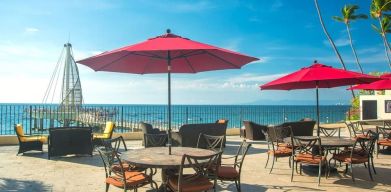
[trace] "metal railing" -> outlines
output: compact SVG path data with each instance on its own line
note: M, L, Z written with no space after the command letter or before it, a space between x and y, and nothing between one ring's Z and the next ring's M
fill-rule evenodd
M104 125L106 121L113 121L117 124L116 132L128 132L139 131L139 122L143 121L151 124L156 127L166 130L167 126L166 117L168 108L164 105L89 105L87 104L80 108L61 108L57 105L43 104L0 104L0 135L14 135L14 124L22 123L26 134L47 134L49 128L53 127L72 126L87 126L101 129ZM172 108L172 129L178 129L182 124L199 123L212 123L219 119L229 119L228 128L241 127L243 120L249 120L261 124L267 125L299 120L303 118L309 118L316 119L314 106L270 106L248 105L174 105ZM346 120L350 106L321 106L320 123L332 123Z

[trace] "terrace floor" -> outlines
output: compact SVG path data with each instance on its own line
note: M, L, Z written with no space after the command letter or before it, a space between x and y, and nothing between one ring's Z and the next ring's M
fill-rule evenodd
M47 153L33 152L18 156L15 155L19 146L0 146L0 191L53 191L57 192L74 191L92 192L105 190L104 177L104 169L98 154L94 153L93 157L86 156L80 157L71 156L65 157L55 157L51 160L47 160ZM344 177L343 172L344 168L338 168L339 173L331 174L328 179L322 178L320 187L317 184L317 175L301 175L295 174L294 178L294 182L290 182L290 169L288 165L288 158L282 158L276 163L272 174L269 174L269 170L264 168L267 156L266 153L267 146L265 142L252 142L253 146L245 160L242 172L242 188L244 192L279 191L385 191L391 191L391 155L384 155L380 154L374 161L378 173L374 176L375 182L370 181L366 167L360 165L354 166L354 173L357 181L354 184L349 174ZM240 136L229 136L227 139L227 146L225 150L225 154L234 154L241 141ZM218 191L236 191L235 185L230 182L219 183ZM141 147L141 141L126 141L129 148L137 148ZM160 174L159 173L153 178L160 183ZM115 187L111 186L109 191L122 191ZM138 191L149 191L148 186ZM43 148L47 152L47 145Z

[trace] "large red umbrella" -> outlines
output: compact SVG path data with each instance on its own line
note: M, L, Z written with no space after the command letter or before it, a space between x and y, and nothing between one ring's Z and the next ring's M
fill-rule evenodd
M246 64L259 59L235 52L209 45L187 39L176 35L167 30L166 34L152 38L140 43L113 50L85 59L77 61L97 71L105 71L142 74L155 73L168 73L168 124L169 146L171 146L171 73L195 73L205 71L228 69L239 69ZM171 155L171 147L169 147L169 152Z
M350 89L353 90L391 90L391 74L385 74L380 76L381 80L371 83L367 84L363 84L351 87Z
M305 67L298 71L292 73L270 82L261 86L260 85L261 90L282 90L305 89L316 88L316 94L317 116L317 125L319 128L319 97L318 88L329 88L348 85L367 83L373 82L379 80L379 78L374 76L367 75L355 72L334 68L322 64L318 64L316 60L315 63L309 67ZM320 131L318 128L317 133L319 136Z

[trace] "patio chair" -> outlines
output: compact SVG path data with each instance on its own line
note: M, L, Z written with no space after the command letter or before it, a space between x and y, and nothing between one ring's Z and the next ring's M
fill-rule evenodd
M245 141L243 141L238 149L238 150L235 156L227 157L221 157L222 161L225 161L229 159L234 159L234 163L228 163L228 164L223 162L220 164L222 165L217 168L217 178L222 181L234 181L238 192L242 191L241 190L241 173L244 160L251 145Z
M24 133L23 126L20 124L16 124L14 127L15 132L17 136L19 143L19 149L17 155L31 150L35 150L43 152L43 147L42 149L43 143L47 142L47 138L46 136L38 135L25 135Z
M245 137L244 137L245 139L256 140L263 140L265 139L265 135L263 134L262 130L267 130L267 126L263 125L257 124L251 121L243 121L243 123L245 127L245 134L244 132Z
M367 136L367 135L364 131L362 125L358 122L348 122L346 121L345 123L348 129L350 136L350 138L354 139L359 138L366 138Z
M152 147L162 147L166 146L168 139L168 134L144 134L144 146L145 148Z
M112 137L113 132L116 126L114 122L110 121L106 122L105 128L103 132L104 133L94 133L93 136L93 145L95 146L102 145L102 143L104 140L111 139Z
M309 165L317 165L319 170L318 175L318 185L320 185L321 173L322 167L325 166L326 170L325 175L327 178L328 167L328 163L326 157L328 155L323 153L323 149L321 143L321 138L319 137L310 137L306 138L302 137L296 137L292 135L291 138L291 142L293 150L292 153L291 163L292 167L291 178L291 182L293 181L294 171L296 167L296 173L297 171L297 163L301 164L300 165L300 176L302 172L302 164Z
M363 164L368 168L369 176L370 174L370 178L373 182L373 179L371 171L371 166L376 175L376 171L373 162L373 155L374 147L378 137L378 134L371 131L368 131L368 137L357 137L354 145L352 149L353 150L340 152L339 154L334 154L330 161L334 159L335 160L345 164L346 165L345 174L346 174L350 165L350 170L353 182L355 182L355 180L353 172L353 164ZM364 164L368 163L368 165Z
M166 131L162 131L158 128L153 128L152 124L147 123L143 122L140 122L139 126L141 129L144 137L145 134L164 134L168 133ZM143 136L142 140L143 138L142 144L144 147L145 143L145 139Z
M341 129L337 128L331 128L319 127L320 129L320 133L321 133L326 137L334 137L338 132L338 137L340 137L339 130Z
M137 188L150 184L152 188L158 188L157 184L152 179L152 175L148 175L142 172L130 170L125 169L121 160L118 153L113 149L105 147L97 147L96 149L99 153L103 163L105 170L105 174L106 192L109 190L110 185L123 189L125 191L129 190L128 189L137 191Z
M275 161L279 158L285 157L289 157L289 166L291 167L290 161L291 162L292 151L292 147L283 142L286 134L287 136L287 133L290 129L286 127L276 126L272 126L274 127L268 127L267 132L264 132L266 139L268 143L267 160L265 166L266 169L271 155L273 156L271 169L270 170L269 175L272 171L274 166Z
M227 129L228 124L229 120L225 119L218 119L220 120L216 120L215 123L220 124L221 124L225 125L225 129ZM224 135L223 147L227 146L226 145L226 135Z
M377 133L380 135L378 136L382 135L382 138L377 141L377 147L376 153L378 158L379 150L380 152L380 147L382 146L384 150L384 147L391 147L391 128L389 126L391 125L385 125L382 127L377 126Z
M185 154L182 157L181 165L177 176L171 175L168 179L168 188L174 191L182 192L199 191L207 191L212 189L216 192L216 185L217 179L215 175L212 179L209 174L209 170L217 170L217 162L220 157L222 152L220 152L213 155L205 156L193 156ZM188 173L191 171L186 169L186 175L184 172L185 167L191 169L192 173Z
M224 136L217 136L209 135L202 133L201 133L198 138L197 144L197 148L203 148L215 151L215 152L219 152L224 150L223 149ZM207 144L206 145L204 148L201 144L201 141L203 141Z

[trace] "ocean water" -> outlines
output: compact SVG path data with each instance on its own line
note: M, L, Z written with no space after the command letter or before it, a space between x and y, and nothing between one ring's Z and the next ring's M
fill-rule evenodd
M268 125L277 124L290 121L296 121L305 118L309 118L316 119L316 106L301 106L265 105L172 105L172 128L177 130L182 124L197 123L209 123L214 122L219 119L229 119L228 128L241 127L243 120L249 120L261 124ZM85 104L80 111L77 111L78 122L74 121L70 122L70 125L80 125L95 126L102 124L106 121L115 121L119 132L133 131L138 128L139 121L143 121L152 124L156 127L167 128L167 105L139 105ZM0 135L10 134L14 134L13 125L17 123L23 123L26 133L34 133L37 129L43 133L47 132L47 128L52 127L58 127L63 125L64 121L56 116L58 105L46 104L0 104ZM350 106L342 105L335 105L331 106L320 106L320 123L331 123L343 121L346 119Z

